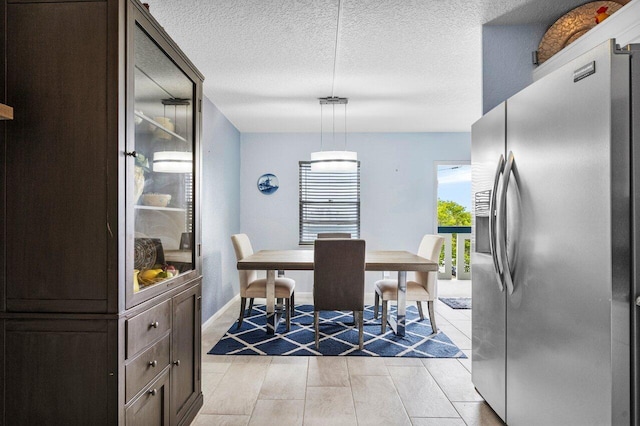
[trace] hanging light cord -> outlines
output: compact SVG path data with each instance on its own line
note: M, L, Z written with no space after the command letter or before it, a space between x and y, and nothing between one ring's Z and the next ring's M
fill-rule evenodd
M341 24L341 20L343 12L343 4L342 0L338 0L338 12L336 33L336 37L334 55L333 75L332 84L332 97L335 97L335 84L336 80L337 60L337 55L339 47ZM346 112L347 106L345 102L344 106L345 122L344 130L345 152L347 148L347 129ZM333 105L334 111L333 123L334 139L335 144L335 104Z
M338 0L338 11L334 52L333 74L332 79L332 85L331 98L335 97L335 87L337 64L337 54L339 46L341 23L343 4L342 0ZM320 150L323 151L323 107L321 102L321 124L320 128L321 144ZM332 105L333 119L333 129L332 140L335 145L335 104ZM344 107L345 119L344 139L345 141L345 151L346 149L346 103Z
M332 97L335 97L335 82L336 78L337 60L337 54L339 46L341 24L342 8L343 4L341 0L338 0L338 12L335 43L334 56L333 72L332 89Z
M344 118L345 116L344 123L344 138L345 146L344 150L347 151L347 105L345 102L344 107Z
M322 104L320 104L321 110L321 124L320 128L321 144L320 151L323 151L323 108Z
M332 142L334 147L335 145L335 104L333 104L332 106L333 120L332 118L333 123L332 124L333 128L332 129Z

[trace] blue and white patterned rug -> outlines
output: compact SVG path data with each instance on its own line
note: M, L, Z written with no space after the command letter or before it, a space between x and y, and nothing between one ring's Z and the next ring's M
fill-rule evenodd
M439 297L440 302L441 301L453 309L472 309L472 299L470 298L461 297L453 298Z
M429 319L420 320L415 306L408 306L406 317L407 323L405 337L396 336L388 325L385 335L380 335L380 319L373 319L373 307L369 305L365 306L364 323L364 343L362 352L357 348L358 332L353 325L352 312L324 311L320 313L320 351L315 350L315 339L313 327L313 305L297 305L291 323L291 330L286 332L285 319L281 320L276 335L267 335L265 331L266 316L264 305L255 305L250 316L245 317L241 328L236 330L237 322L233 324L223 337L208 353L216 355L277 355L300 356L336 356L340 355L359 356L444 358L466 358L465 354L441 331L433 336ZM390 306L390 311L395 311L395 307Z

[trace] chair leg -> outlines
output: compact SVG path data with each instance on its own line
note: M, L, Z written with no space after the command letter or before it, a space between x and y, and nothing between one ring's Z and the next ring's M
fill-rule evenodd
M363 311L359 311L358 314L358 318L359 338L359 350L362 350L363 348Z
M294 296L295 294L293 291L290 297L290 313L291 317L295 316L295 300Z
M286 322L286 331L290 331L291 322L290 305L290 298L286 298L285 301Z
M388 301L383 299L382 302L382 309L381 330L381 334L385 334L386 330L387 318Z
M248 315L249 316L251 316L252 312L252 310L254 302L254 298L250 298L249 302Z
M240 307L240 311L238 321L237 329L239 329L241 326L243 322L244 314L246 306L246 299L245 297L241 297Z
M416 301L417 306L419 314L421 321L425 320L424 319L424 315L423 312L422 305L421 301Z
M379 300L380 298L378 293L376 292L375 291L374 308L374 319L378 319L379 304Z
M433 333L437 333L438 329L436 324L434 306L434 301L428 301L427 303L428 305L429 317L431 324Z
M314 311L314 320L315 340L315 344L316 350L319 350L319 313L318 311Z

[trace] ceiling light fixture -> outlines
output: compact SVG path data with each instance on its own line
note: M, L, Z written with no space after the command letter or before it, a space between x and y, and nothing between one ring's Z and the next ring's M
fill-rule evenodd
M159 139L165 139L163 147L166 148L155 152L153 156L153 171L167 173L192 173L193 169L193 153L190 151L183 151L186 147L187 140L183 137L173 132L175 126L178 118L177 113L178 106L185 106L184 116L185 116L184 132L188 132L188 118L189 120L188 107L190 104L190 100L185 98L173 98L161 99L164 106L163 124L167 123L171 124L170 128L159 132ZM171 119L167 117L167 106L173 106L174 112L173 123L171 123ZM188 134L184 135L188 138Z
M321 123L320 134L321 144L320 151L311 153L311 172L355 172L358 166L357 153L353 151L347 151L347 111L346 113L348 98L335 97L335 88L337 55L340 37L342 9L342 1L339 0L334 58L332 89L332 97L319 98L321 109ZM344 105L344 151L323 151L323 105L331 105L332 109L332 129L333 141L335 145L335 109L336 105Z
M193 156L191 152L181 151L160 151L154 153L153 160L153 172L176 173L191 173L193 169Z
M316 172L352 172L357 170L357 153L355 152L346 150L347 138L346 111L348 98L328 97L319 99L321 108L321 127L320 131L321 147L320 151L311 153L311 171ZM332 136L333 142L335 145L335 126L336 122L335 113L335 105L344 105L344 150L323 151L323 105L331 105L332 109Z

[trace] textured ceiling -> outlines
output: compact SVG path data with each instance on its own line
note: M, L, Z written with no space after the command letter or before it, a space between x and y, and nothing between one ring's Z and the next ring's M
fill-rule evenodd
M482 100L481 28L484 23L498 24L549 23L583 1L565 0L342 0L339 31L337 27L339 0L148 0L150 11L205 76L204 92L241 132L319 132L321 110L317 98L331 96L348 97L348 132L443 132L470 131L470 125L481 116ZM334 55L337 47L334 82Z

